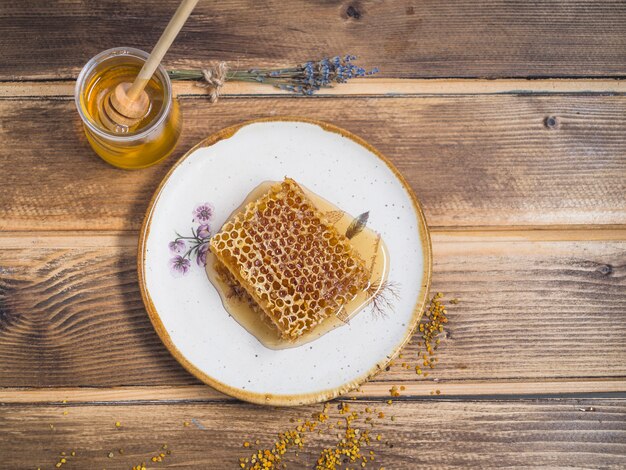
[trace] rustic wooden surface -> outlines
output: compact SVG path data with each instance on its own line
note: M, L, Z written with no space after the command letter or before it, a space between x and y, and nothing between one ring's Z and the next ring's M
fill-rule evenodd
M442 2L438 0L313 0L275 0L260 2L253 0L231 0L216 2L200 2L165 61L171 68L197 66L209 60L227 60L242 68L276 65L287 66L324 55L352 53L360 56L364 63L381 67L383 76L408 78L425 77L622 77L626 75L626 4L620 0L506 2L495 0ZM70 2L5 1L0 12L3 62L0 74L2 80L74 78L84 62L103 49L119 46L134 46L148 51L160 36L164 18L170 17L176 6L165 0L137 2L131 0Z
M626 409L625 400L611 399L597 400L581 398L530 400L414 400L397 402L389 408L384 402L365 400L356 405L350 401L351 408L361 410L366 406L376 407L388 413L384 420L377 421L374 429L386 437L370 446L377 453L375 468L411 469L416 468L466 467L491 468L532 466L583 468L623 468L626 463L626 426L623 419ZM275 411L252 405L218 402L132 405L124 404L97 406L86 404L60 406L48 405L37 406L13 405L0 414L0 441L4 445L3 468L53 468L61 452L78 454L62 469L85 468L128 469L162 451L164 443L173 453L162 463L151 468L215 469L238 468L238 457L250 456L250 451L242 446L243 439L260 440L259 447L271 447L276 429L287 429L295 427L290 421L320 410L321 405ZM298 459L291 453L287 454L288 468L313 468L319 449L334 444L330 433L311 436L311 446L301 451ZM24 466L24 449L30 449L29 467ZM331 415L334 421L341 416L336 410Z
M0 170L12 190L0 192L0 223L4 230L138 230L153 191L179 155L206 136L226 126L266 115L300 115L329 120L367 139L392 160L406 176L423 204L430 226L542 225L547 224L626 224L624 197L626 193L626 142L622 136L626 127L626 96L546 96L505 94L499 95L417 97L317 98L306 100L284 97L273 100L269 110L267 98L227 98L210 107L206 98L196 96L180 99L186 124L177 154L162 165L139 172L126 172L109 166L91 152L78 122L72 97L38 99L10 98L0 101L0 126L5 144L0 150ZM550 116L557 120L554 129L545 124ZM34 185L38 188L36 197L32 195ZM75 178L79 166L81 178Z
M461 301L449 307L450 325L438 353L439 364L425 380L400 364L416 364L417 346L411 343L396 364L350 395L350 406L383 408L387 417L374 425L385 439L372 445L378 460L367 468L523 467L626 468L626 84L626 3L616 0L543 2L291 1L235 1L201 2L167 59L168 67L193 67L217 58L241 67L290 64L335 53L357 53L363 65L383 69L376 79L359 80L307 100L257 85L229 83L215 106L191 83L175 83L185 118L183 137L173 158L148 170L127 172L107 166L92 153L81 131L72 96L74 79L87 58L105 48L124 44L149 50L174 6L171 2L5 2L0 5L0 420L0 469L52 469L62 452L77 452L63 468L128 469L155 454L166 442L173 454L151 468L238 468L238 458L250 454L241 443L258 439L267 447L277 432L294 427L290 420L309 416L321 406L281 409L247 405L208 388L184 371L163 347L150 325L137 289L136 235L151 194L176 159L203 137L227 125L262 116L293 115L328 120L368 139L399 167L421 200L432 230L434 262L433 289ZM332 444L333 434L325 433L288 461L290 468L312 468L321 448ZM392 384L406 387L392 405L386 404Z
M514 387L523 392L525 381L565 379L626 380L626 323L622 321L626 306L626 241L603 240L587 241L512 241L501 235L474 239L437 232L433 233L434 289L463 300L457 305L449 305L450 337L443 342L438 366L433 376L443 381L522 381ZM0 238L5 273L0 289L4 299L0 356L4 358L0 386L41 387L60 386L95 387L198 384L167 353L152 328L139 296L135 263L136 236L74 236L76 235ZM376 381L416 381L416 372L396 367L377 376ZM416 345L410 345L399 362L416 362ZM503 348L514 348L515 354L502 354ZM626 236L626 230L615 234L615 238ZM129 356L128 345L134 345Z

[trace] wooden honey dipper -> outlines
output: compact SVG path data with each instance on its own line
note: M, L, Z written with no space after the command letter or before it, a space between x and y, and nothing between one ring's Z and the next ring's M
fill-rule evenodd
M121 126L127 128L137 124L149 112L150 100L144 89L169 48L199 0L182 0L182 1L133 83L124 82L117 85L114 90L104 98L104 113L101 113L102 122L110 130L114 132Z

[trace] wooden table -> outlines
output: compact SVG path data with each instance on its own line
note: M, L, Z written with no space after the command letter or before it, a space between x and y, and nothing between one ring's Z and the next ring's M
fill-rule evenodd
M368 139L403 171L423 205L432 233L434 256L433 289L461 301L449 307L449 337L440 345L438 365L425 380L398 365L363 386L352 407L386 406L392 384L406 388L385 411L396 420L381 420L375 428L389 444L373 442L378 459L366 468L404 469L449 466L522 466L615 468L626 466L626 83L626 2L609 0L544 2L460 1L255 1L201 2L165 60L168 68L194 68L216 58L239 67L289 65L338 53L357 54L362 65L381 67L379 75L304 98L257 86L229 83L215 106L194 84L175 84L186 124L176 154L160 165L142 171L121 171L95 157L82 133L72 97L76 74L89 58L103 49L124 44L150 50L177 2L109 2L4 2L0 7L0 417L0 469L53 469L62 452L77 452L62 468L127 469L159 452L165 442L173 454L149 468L238 469L238 458L251 453L241 443L258 439L266 446L294 420L320 410L320 406L284 409L248 405L215 392L184 371L156 337L139 296L135 264L138 229L153 190L178 157L199 140L225 126L258 117L290 114L330 121ZM297 458L289 453L289 468L312 468L322 448L337 439L327 434L313 437ZM415 345L404 354L415 357Z

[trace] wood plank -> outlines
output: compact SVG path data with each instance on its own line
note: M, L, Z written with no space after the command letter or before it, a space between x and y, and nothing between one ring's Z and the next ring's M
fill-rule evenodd
M443 228L437 228L431 229L431 238L436 242L452 242L456 241L467 242L471 241L482 242L488 241L493 243L506 242L529 241L607 241L626 240L626 227L618 225L612 226L608 225L556 226L552 225L543 227L539 226L534 227L514 228L505 226L481 227L467 227L447 229ZM6 233L7 240L16 240L10 233ZM0 248L2 245L2 235L0 235Z
M330 55L350 53L359 55L363 65L380 67L384 77L503 77L626 76L626 5L621 0L574 1L557 4L546 2L457 1L452 4L435 0L419 1L413 0L368 2L360 1L340 2L296 0L288 2L277 0L264 2L262 8L252 0L235 0L227 2L201 2L166 57L166 66L173 68L199 67L208 60L227 60L234 67L286 66ZM0 11L3 62L0 79L72 78L89 58L104 49L116 46L133 46L150 51L175 8L166 0L137 2L126 0L113 2L3 2Z
M474 234L465 241L457 237L433 240L434 260L433 292L441 291L461 302L448 306L450 320L447 339L442 340L437 367L426 380L426 384L472 381L517 382L619 380L626 378L626 275L626 241L504 241L495 243L490 235L478 240ZM37 243L12 244L3 242L0 258L0 387L171 386L199 384L170 357L152 329L138 293L135 263L135 246L126 240L118 245L114 237L107 236L60 247L45 244L45 237L32 237ZM414 382L419 379L413 368L418 362L415 340L391 369L379 375L375 380ZM562 392L572 392L574 385L563 385ZM401 367L402 361L410 365L410 371ZM537 390L528 384L528 394ZM519 384L520 393L524 393L524 383ZM589 386L582 391L598 391Z
M626 94L626 80L614 79L499 79L495 80L473 79L384 79L371 77L362 79L354 79L347 83L319 90L315 96L421 95L443 95L510 94ZM0 98L11 98L70 97L74 95L75 80L59 81L20 81L0 82ZM245 96L273 96L277 95L294 96L292 92L284 91L274 87L258 83L230 81L225 84L220 93L222 97ZM205 96L208 92L196 82L173 81L174 95L181 96Z
M364 383L359 389L341 396L346 399L391 399L390 389L394 386L399 390L402 386L401 400L427 397L458 398L487 398L509 399L513 397L524 397L573 396L577 398L607 396L626 398L626 379L567 380L563 379L545 380L533 382L527 380L485 381L467 380L461 381L393 380L393 375L386 381L379 379ZM0 405L12 404L119 403L137 404L161 402L197 402L236 400L206 385L149 386L105 387L84 387L66 388L62 387L32 388L0 388Z
M506 226L474 227L431 227L430 233L433 243L454 242L487 242L498 243L502 242L535 241L626 241L626 225L610 225L552 226L529 226L514 228ZM40 247L68 248L113 246L122 247L136 247L139 239L137 232L103 230L99 231L37 231L35 238L32 231L0 231L0 250L7 249L23 248L36 249Z
M372 427L365 425L362 416L352 425L382 437L363 449L375 451L376 460L366 468L379 469L454 467L507 468L517 467L623 468L626 463L626 399L546 399L528 401L467 401L426 400L413 402L396 402L391 406L378 402L349 402L351 410L363 413L366 406L379 408L385 412L385 419L375 419ZM164 443L172 453L160 464L154 464L149 468L183 468L187 469L236 468L239 457L249 456L255 449L271 447L278 432L294 428L292 421L322 410L320 406L280 409L231 403L181 404L132 406L33 406L13 405L0 408L0 450L5 468L51 468L59 460L60 452L76 451L76 457L68 457L67 468L130 468L160 452ZM306 444L297 457L290 450L285 457L288 468L313 468L322 448L335 445L338 429L330 431L323 427L322 434L306 433ZM331 406L327 423L336 423L341 417L336 406ZM244 441L252 442L251 450L241 446Z
M137 230L152 194L164 174L185 150L220 128L261 116L300 115L332 122L364 137L388 156L405 175L423 204L430 226L467 226L571 224L626 224L626 160L626 96L522 96L496 95L490 96L387 98L280 99L246 98L224 99L212 106L203 98L182 99L186 125L176 154L161 165L131 173L110 167L95 156L82 134L73 102L63 99L21 100L0 100L0 135L4 143L0 151L0 230ZM556 118L554 127L544 124L548 115Z

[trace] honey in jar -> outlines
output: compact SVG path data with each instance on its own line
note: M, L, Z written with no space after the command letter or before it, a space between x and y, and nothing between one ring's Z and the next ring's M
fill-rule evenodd
M164 159L173 152L181 131L182 121L178 104L173 96L171 84L167 73L160 65L145 87L145 91L149 99L149 106L145 115L137 122L129 126L112 123L106 112L105 103L118 84L133 82L148 57L148 53L132 48L115 48L103 52L91 59L83 68L77 80L75 92L76 105L82 120L86 136L93 149L102 159L115 166L126 169L135 169L150 166Z

